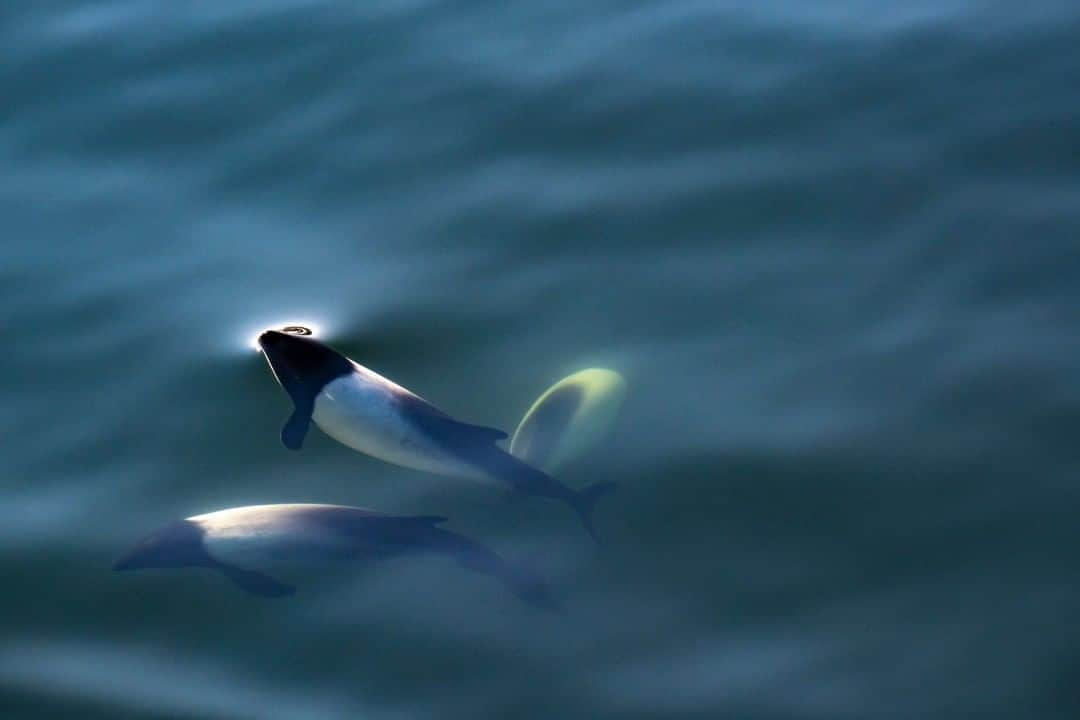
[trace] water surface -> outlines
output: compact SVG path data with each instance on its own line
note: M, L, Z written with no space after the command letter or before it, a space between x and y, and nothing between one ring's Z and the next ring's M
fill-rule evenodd
M509 2L80 2L7 2L0 11L0 219L0 329L4 338L0 492L0 701L5 717L364 718L435 717L923 718L1076 716L1080 433L1080 13L1072 3L932 2ZM571 512L543 501L510 503L491 490L378 463L313 432L299 455L277 442L290 405L248 342L258 328L280 321L313 321L336 347L466 420L512 430L539 392L584 366L613 367L628 379L630 395L612 435L560 475L567 484L621 483L596 513L604 547L592 545ZM274 502L331 502L452 518L449 525L545 572L570 610L565 619L538 613L484 579L432 559L330 574L283 602L244 596L212 572L112 574L109 566L137 537L170 520L232 506Z

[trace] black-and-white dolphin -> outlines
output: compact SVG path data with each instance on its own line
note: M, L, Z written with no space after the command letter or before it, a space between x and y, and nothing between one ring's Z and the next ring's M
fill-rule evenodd
M279 383L291 397L295 408L280 433L286 448L299 449L312 420L329 436L358 451L395 464L434 473L503 483L515 492L564 501L576 510L588 532L596 539L592 516L596 499L614 489L614 483L596 483L577 492L504 450L495 443L507 437L504 431L457 421L415 394L347 358L311 337L270 329L259 336L258 343Z
M521 568L513 567L488 548L464 536L436 526L446 518L435 516L394 516L359 507L316 504L276 504L233 508L196 516L169 524L143 539L113 567L119 571L153 568L203 567L218 570L245 591L268 598L292 594L297 589L270 576L267 571L331 561L368 561L422 554L445 555L467 568L496 578L520 598L533 605L550 610L560 609L542 580Z

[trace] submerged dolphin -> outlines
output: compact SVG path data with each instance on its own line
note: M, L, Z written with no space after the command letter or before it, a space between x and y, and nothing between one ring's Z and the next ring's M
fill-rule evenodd
M151 568L203 567L218 570L247 592L266 597L277 597L293 593L296 589L263 572L268 568L309 565L326 560L380 560L407 555L432 554L448 556L466 568L497 578L518 597L540 608L559 610L543 581L522 570L511 566L491 550L462 535L436 527L446 519L438 516L393 516L358 507L315 504L277 504L234 508L191 517L168 525L146 537L113 566L117 571Z
M270 329L259 336L258 342L277 380L293 400L294 410L282 429L281 438L286 447L299 450L312 420L329 436L358 451L395 464L438 474L504 483L516 492L564 501L577 511L587 531L596 539L592 516L596 499L615 488L613 483L596 483L577 492L505 451L495 443L508 435L496 429L461 422L444 413L415 394L347 358L313 338Z
M583 454L603 435L615 420L626 393L626 381L615 371L602 368L588 368L565 377L546 390L532 405L521 420L510 442L510 453L531 465L552 472Z

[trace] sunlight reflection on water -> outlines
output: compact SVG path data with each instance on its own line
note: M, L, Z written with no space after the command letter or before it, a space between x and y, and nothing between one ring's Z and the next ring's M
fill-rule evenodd
M257 329L248 334L246 344L252 349L259 351L258 337L264 332L271 329L279 329L285 332L291 332L302 335L310 335L316 337L324 337L323 324L314 322L308 319L302 320L293 320L263 324Z

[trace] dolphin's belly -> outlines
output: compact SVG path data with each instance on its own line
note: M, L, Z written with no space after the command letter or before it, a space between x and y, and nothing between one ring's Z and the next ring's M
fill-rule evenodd
M312 419L327 435L360 452L394 464L433 473L462 477L474 478L479 476L478 470L447 452L425 435L403 415L393 393L404 391L373 373L366 375L354 373L329 382L316 398Z

